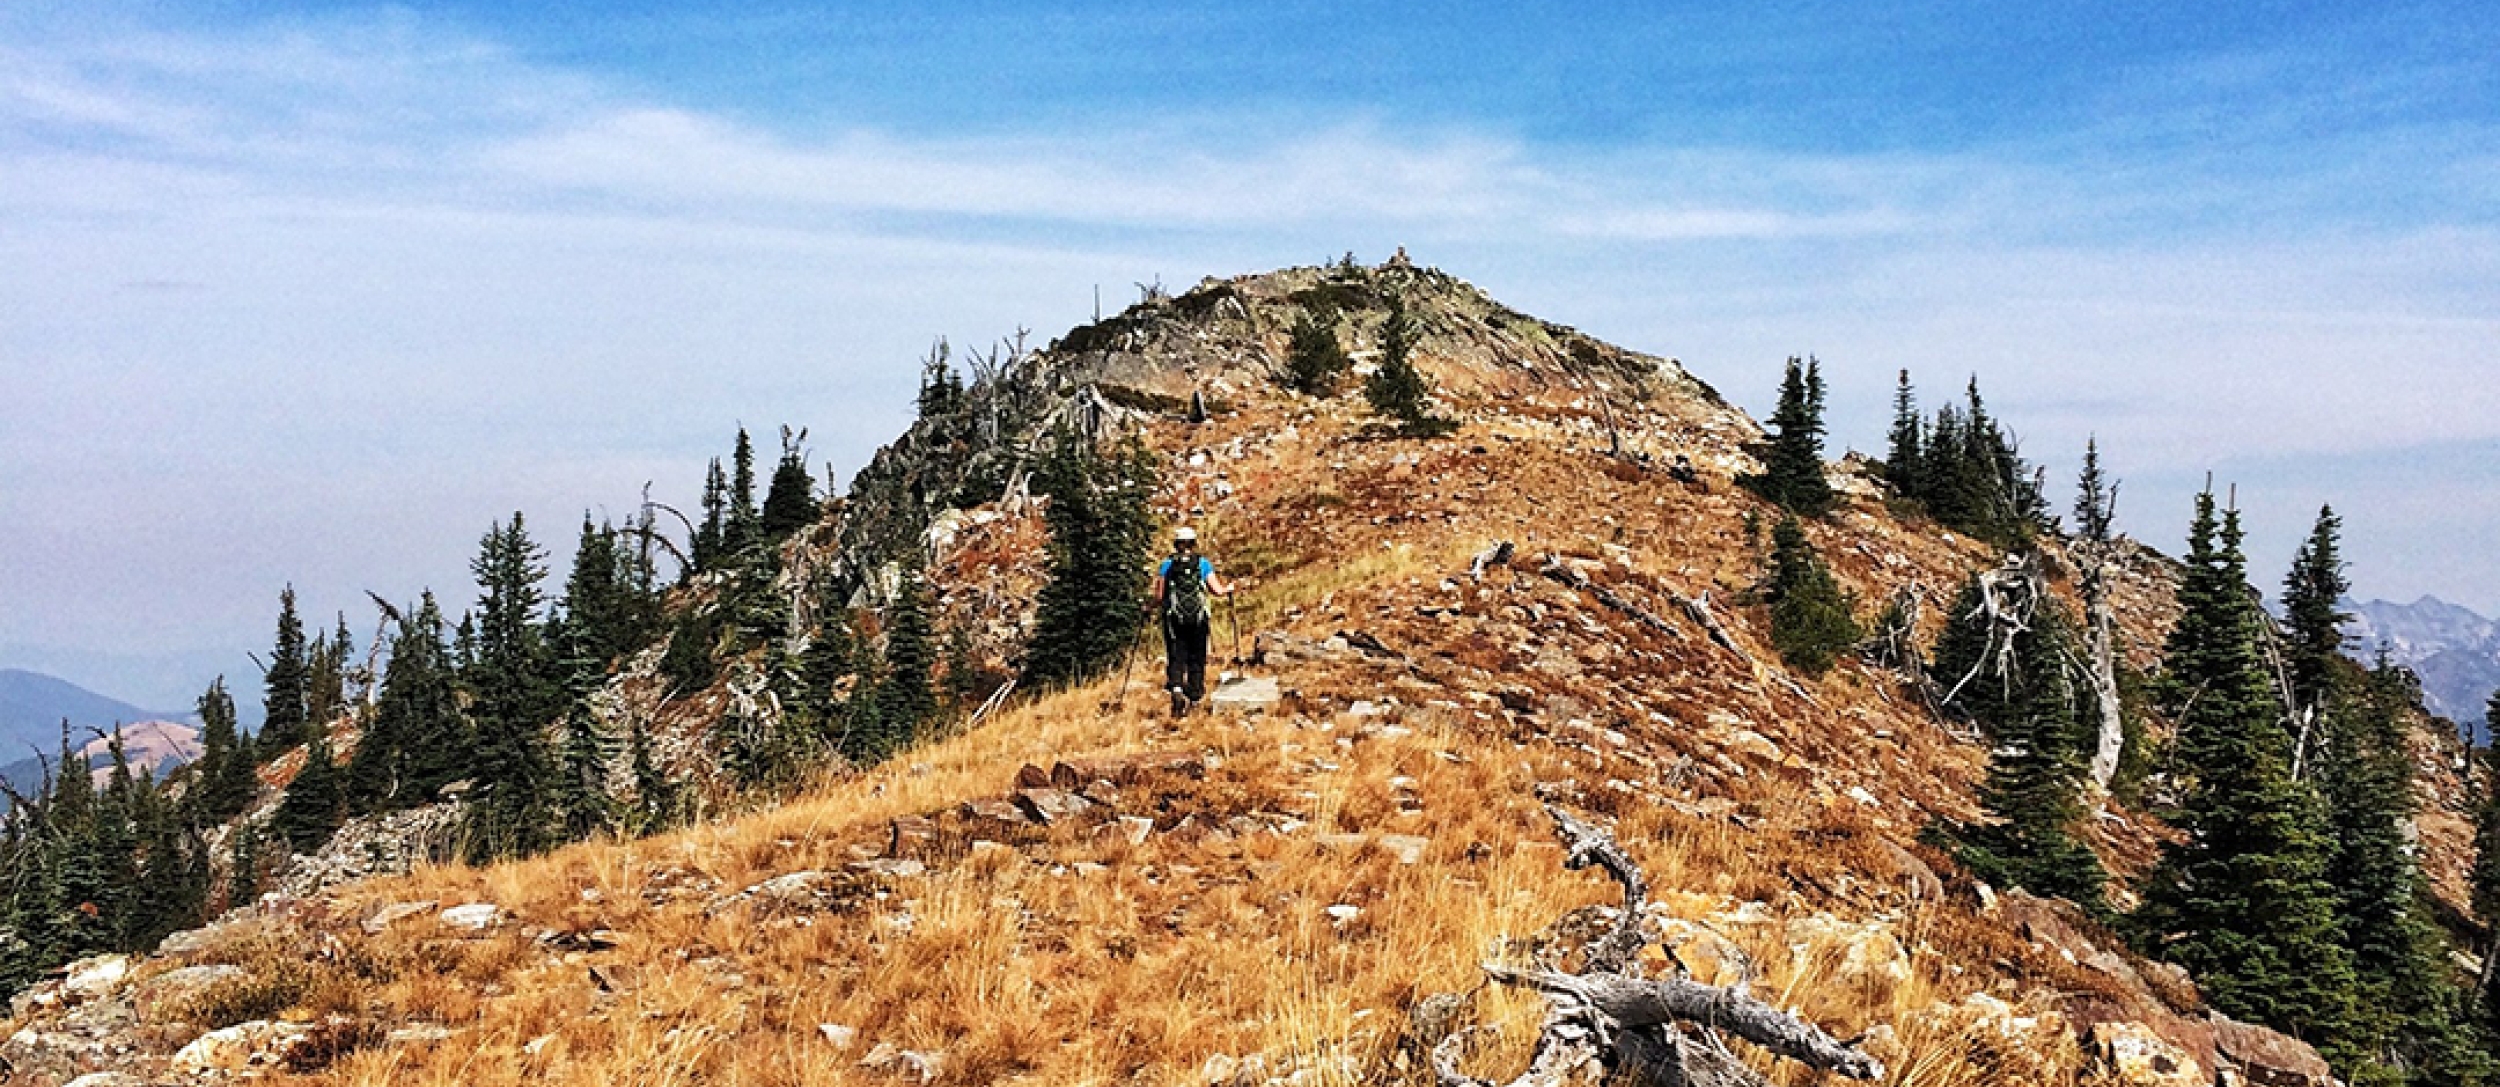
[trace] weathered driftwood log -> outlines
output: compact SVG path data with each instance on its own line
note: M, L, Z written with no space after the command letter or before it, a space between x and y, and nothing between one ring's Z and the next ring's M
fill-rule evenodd
M1625 901L1614 929L1590 947L1577 974L1486 965L1485 973L1497 983L1535 989L1549 1000L1548 1010L1528 1069L1504 1087L1556 1087L1594 1061L1615 1084L1667 1087L1760 1087L1767 1083L1725 1048L1720 1031L1745 1040L1777 1054L1846 1077L1870 1080L1883 1076L1881 1064L1816 1027L1737 990L1706 985L1682 977L1651 980L1638 977L1638 954L1646 942L1639 920L1647 888L1635 862L1608 833L1548 805L1566 852L1566 868L1603 867L1624 888ZM1440 1087L1491 1087L1458 1069L1468 1031L1449 1034L1431 1048L1432 1064Z
M1602 603L1642 625L1669 635L1681 637L1681 631L1669 621L1607 588L1592 581L1558 556L1548 555L1539 570L1543 575L1575 589L1588 592Z

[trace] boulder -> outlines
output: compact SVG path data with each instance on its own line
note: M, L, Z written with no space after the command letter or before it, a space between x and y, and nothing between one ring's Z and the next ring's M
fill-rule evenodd
M1045 824L1056 823L1076 818L1095 805L1072 792L1056 788L1020 789L1014 799L1015 806L1034 822Z
M921 855L935 846L938 836L938 828L934 822L924 817L907 815L894 819L891 824L887 849L887 856L900 857Z
M1222 684L1209 694L1208 701L1211 707L1217 709L1244 710L1265 709L1281 701L1282 693L1278 681L1273 677L1242 677Z
M306 1028L296 1024L263 1020L255 1020L203 1034L175 1053L169 1068L178 1075L196 1075L209 1072L237 1072L251 1067L272 1065L283 1062L306 1039Z
M2083 1044L2116 1087L2208 1087L2214 1079L2193 1056L2145 1024L2130 1022L2095 1023L2084 1032Z
M1027 815L1015 804L1006 801L992 800L975 800L964 803L959 810L961 815L967 822L1012 825L1021 825L1031 822Z
M67 1003L76 1004L103 998L118 990L130 973L134 962L128 955L103 955L77 961L68 966L59 990Z
M2241 1023L2216 1013L2211 1016L2217 1050L2225 1064L2236 1067L2247 1082L2258 1087L2333 1087L2335 1081L2328 1063L2308 1044L2265 1027Z

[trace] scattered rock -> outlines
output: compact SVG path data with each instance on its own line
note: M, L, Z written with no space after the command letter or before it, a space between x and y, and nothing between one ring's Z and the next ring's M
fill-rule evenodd
M2084 1045L2119 1087L2206 1087L2214 1081L2192 1056L2145 1025L2129 1022L2096 1023L2085 1031Z
M851 1026L841 1024L825 1023L819 1026L819 1033L829 1043L838 1049L848 1050L857 1042L857 1029Z
M156 1011L179 1004L218 983L245 976L244 968L229 964L215 964L179 968L139 982L134 995L134 1006L144 1016L152 1016Z
M427 1045L440 1043L451 1039L455 1032L449 1027L437 1024L413 1024L391 1030L386 1037L390 1045Z
M939 830L934 822L921 816L901 816L892 821L886 855L896 857L916 856L925 853L935 845Z
M1032 821L1046 825L1076 818L1095 805L1075 794L1058 788L1020 789L1013 802Z
M911 878L924 875L928 869L920 860L908 858L880 858L854 862L850 865L851 869L886 878Z
M890 1071L916 1078L919 1083L928 1084L943 1074L944 1059L943 1054L898 1049L890 1043L880 1042L859 1062L859 1066L874 1071Z
M89 1073L68 1081L63 1087L144 1087L144 1081L126 1073L115 1071L102 1071Z
M1377 837L1377 844L1384 850L1395 856L1400 864L1413 865L1420 861L1425 850L1430 844L1430 840L1421 836L1392 834L1385 834Z
M1126 816L1120 818L1116 824L1122 836L1133 846L1143 845L1154 830L1154 819L1140 816Z
M1015 788L1020 789L1048 788L1053 784L1049 771L1035 765L1028 763L1020 767L1015 777Z
M774 877L750 887L743 893L746 897L762 899L785 905L811 905L817 900L822 886L835 878L828 873L814 870L803 870Z
M67 1003L76 1004L103 998L118 990L130 973L133 963L127 955L105 955L77 961L69 965L60 989Z
M1341 903L1327 907L1323 912L1336 924L1341 926L1350 922L1357 918L1362 912L1359 906Z
M1209 694L1208 700L1211 707L1218 709L1246 710L1263 709L1274 705L1282 699L1282 693L1278 680L1273 677L1242 677L1223 684Z
M390 903L378 909L361 923L365 933L378 935L399 921L435 910L438 903L432 900Z
M266 1066L283 1062L304 1039L307 1028L292 1023L255 1020L203 1034L179 1050L171 1060L170 1069L178 1074L196 1075L207 1072L235 1072L256 1066Z
M1779 747L1766 737L1750 729L1741 729L1728 738L1725 745L1743 754L1752 755L1765 761L1777 763L1783 759L1783 753Z
M501 907L492 903L471 903L445 909L439 915L440 922L449 927L465 931L482 931L495 927L506 918Z

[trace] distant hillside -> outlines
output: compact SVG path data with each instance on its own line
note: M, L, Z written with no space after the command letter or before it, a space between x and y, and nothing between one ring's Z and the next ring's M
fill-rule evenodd
M196 758L200 750L200 731L191 725L159 720L146 720L122 725L122 733L127 757L135 770L147 770L157 777ZM0 766L0 780L23 792L43 781L44 760L30 754ZM109 740L91 735L81 751L91 769L101 776L111 765Z
M2353 653L2366 661L2384 644L2394 660L2413 669L2421 677L2427 708L2465 727L2478 740L2485 735L2485 706L2494 689L2500 689L2500 623L2427 594L2408 605L2379 600L2349 605L2357 620L2350 626L2355 638Z
M75 728L93 727L99 729L174 715L145 709L87 690L58 677L17 669L0 669L0 759L11 763L36 751L56 751L61 723L66 720Z

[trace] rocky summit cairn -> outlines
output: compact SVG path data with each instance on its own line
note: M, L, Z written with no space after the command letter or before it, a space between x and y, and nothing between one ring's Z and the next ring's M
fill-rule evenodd
M1625 899L1612 930L1587 947L1579 971L1523 970L1488 963L1483 969L1494 982L1538 990L1550 1003L1529 1067L1504 1087L1553 1087L1593 1062L1604 1070L1609 1083L1669 1087L1768 1087L1769 1082L1739 1062L1720 1037L1723 1032L1821 1070L1864 1081L1882 1078L1882 1064L1814 1026L1736 990L1702 984L1685 978L1642 979L1638 957L1651 938L1640 925L1647 884L1635 863L1610 834L1548 804L1564 849L1566 869L1601 866L1622 886ZM1433 1067L1440 1087L1492 1087L1491 1082L1466 1075L1456 1067L1468 1030L1452 1032L1432 1046Z

